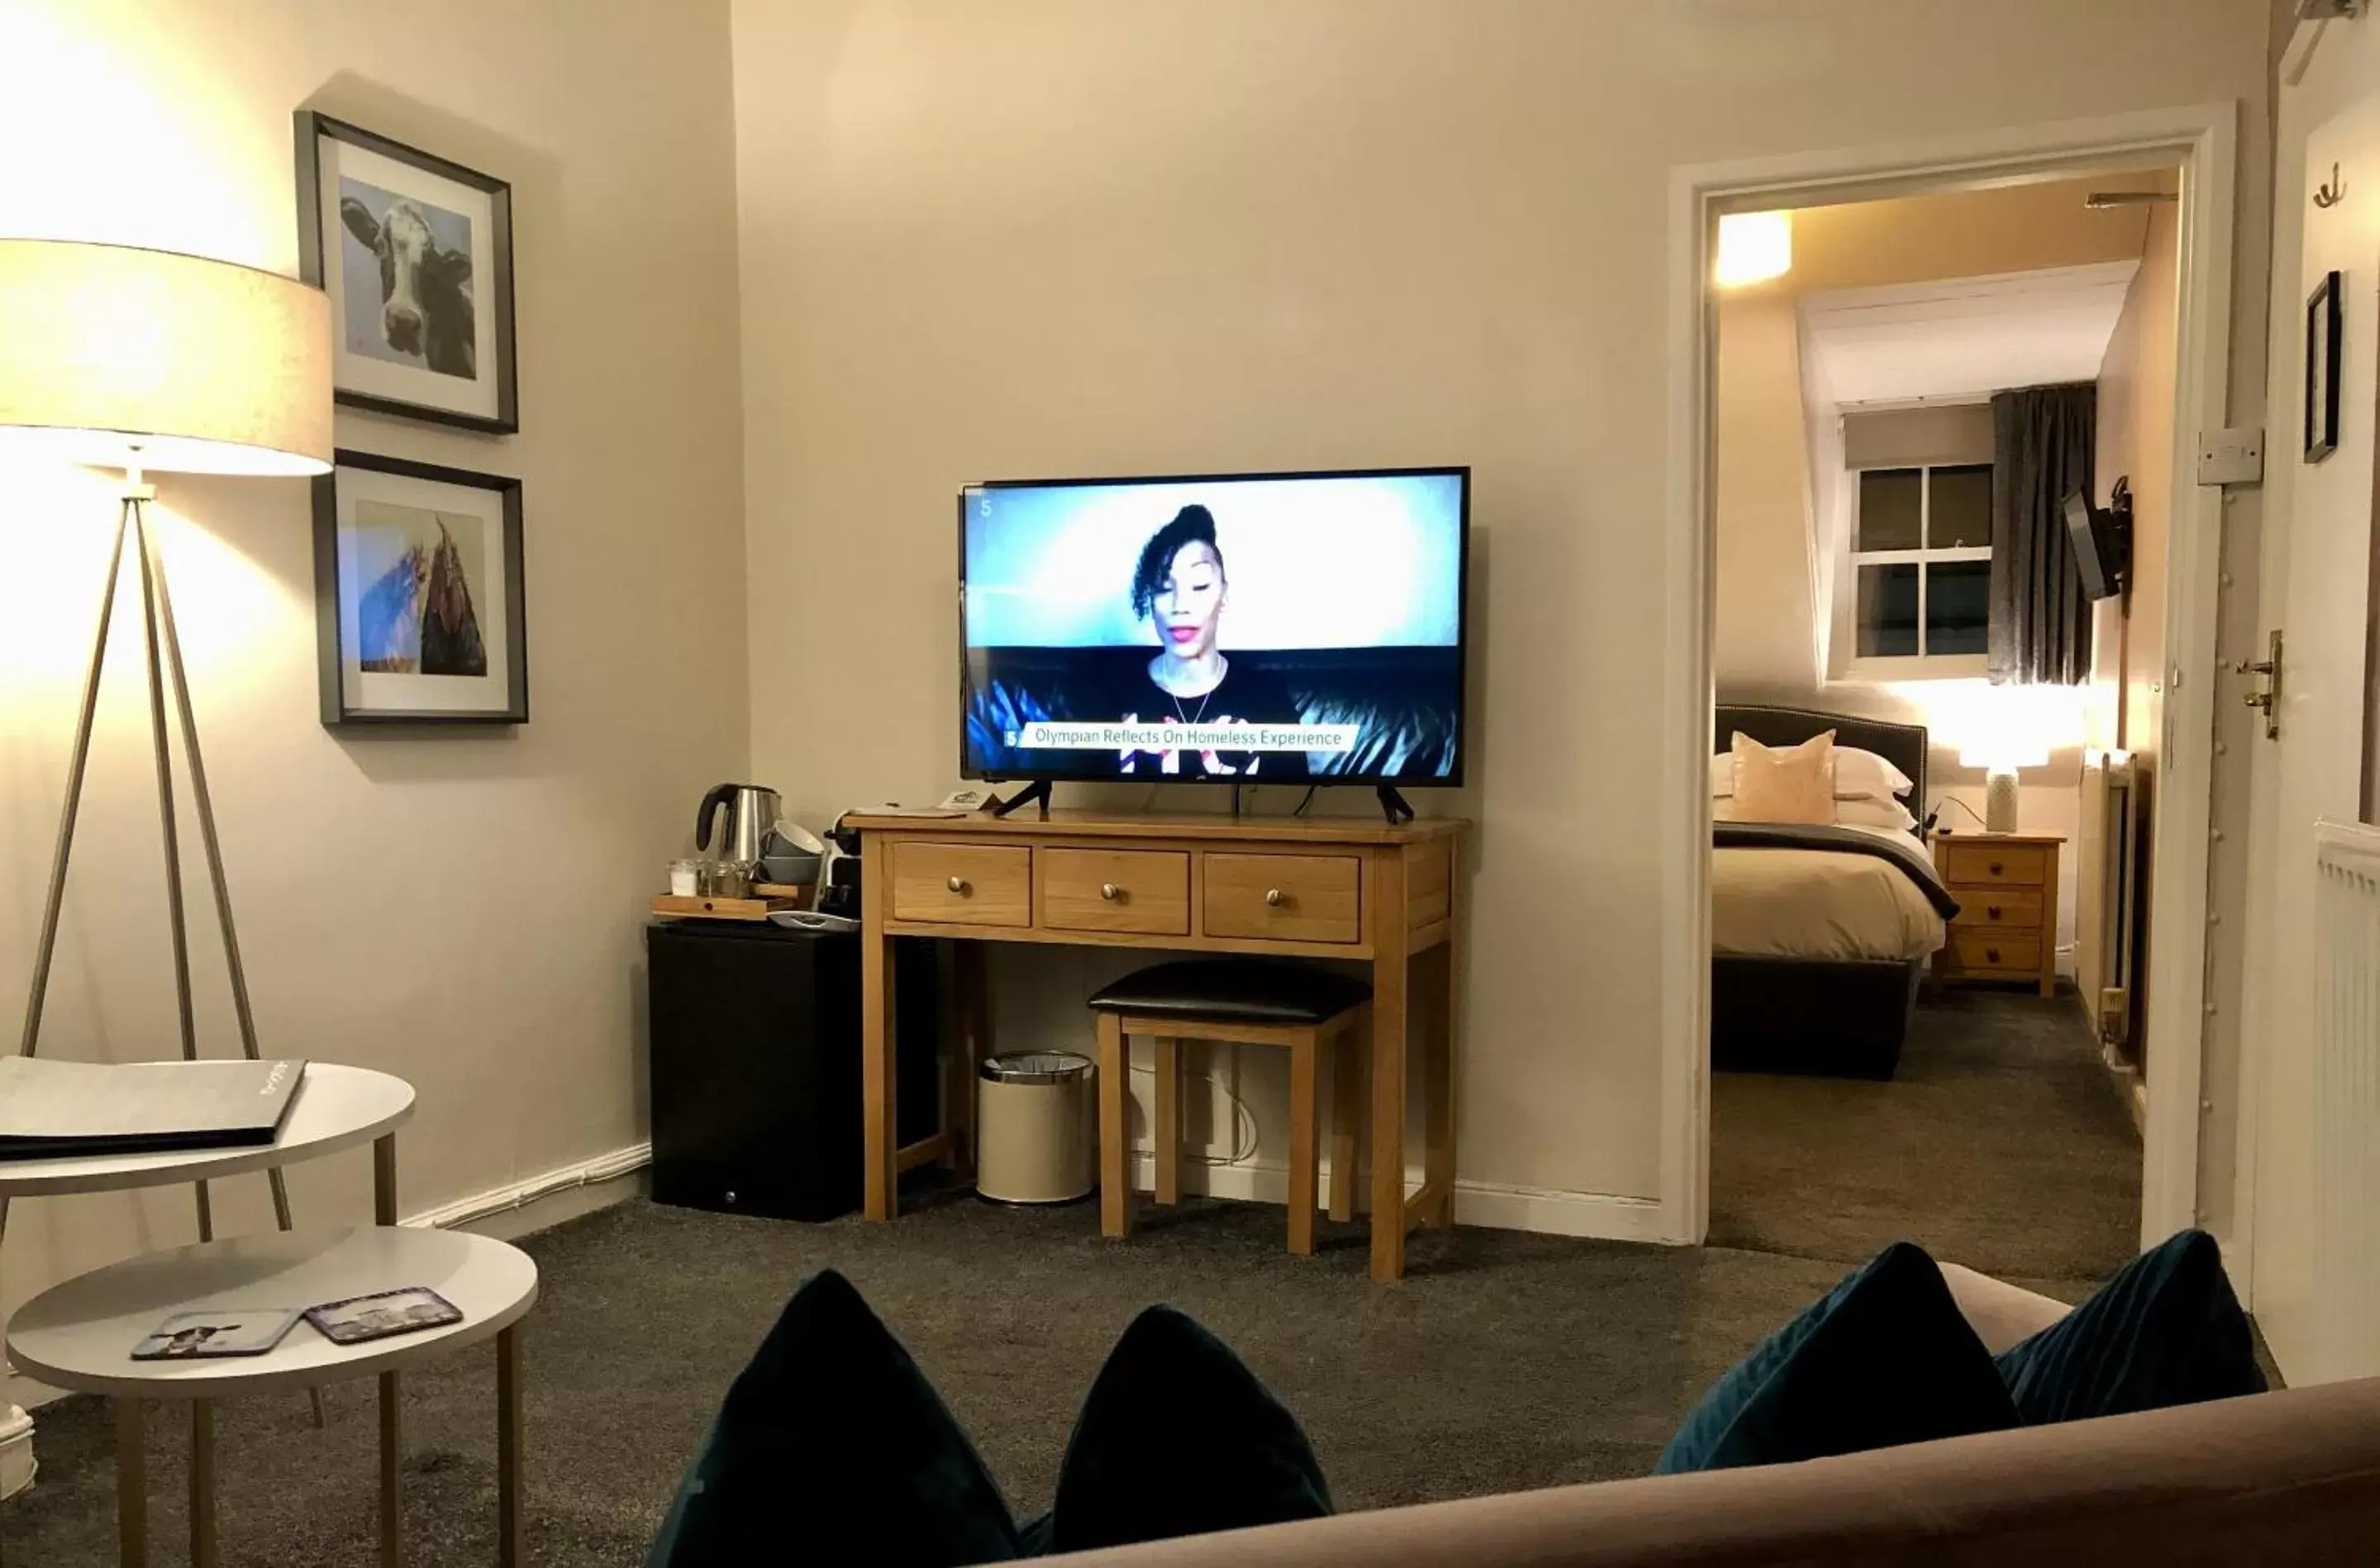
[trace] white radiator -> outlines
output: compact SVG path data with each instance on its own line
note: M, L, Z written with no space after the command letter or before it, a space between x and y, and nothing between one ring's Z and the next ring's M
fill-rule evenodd
M2380 831L2361 824L2317 824L2314 1112L2313 1144L2316 1197L2313 1294L2320 1361L2336 1377L2380 1375Z

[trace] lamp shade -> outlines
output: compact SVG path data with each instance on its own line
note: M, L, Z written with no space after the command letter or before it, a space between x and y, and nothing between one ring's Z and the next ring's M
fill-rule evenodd
M74 241L0 239L0 441L36 445L68 461L104 466L233 474L304 475L328 471L333 455L330 310L323 292L276 273L173 252Z

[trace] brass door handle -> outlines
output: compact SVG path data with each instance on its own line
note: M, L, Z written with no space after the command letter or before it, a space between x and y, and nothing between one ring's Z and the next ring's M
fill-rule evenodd
M1117 884L1111 882L1102 883L1099 893L1103 901L1117 902L1122 897L1122 890Z
M1284 893L1278 887L1267 891L1264 896L1266 906L1279 908L1286 902Z
M2277 706L2282 693L2284 638L2282 630L2276 628L2269 635L2270 656L2265 661L2238 661L2232 667L2235 674L2264 677L2263 688L2242 693L2243 704L2263 711L2266 739L2277 739L2279 732Z
M967 881L956 875L948 878L946 885L949 892L963 896L969 894L972 888Z

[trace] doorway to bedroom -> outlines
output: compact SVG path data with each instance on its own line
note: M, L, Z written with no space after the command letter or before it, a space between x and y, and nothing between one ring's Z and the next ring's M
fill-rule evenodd
M2155 760L2177 340L2179 169L2133 165L1727 217L1719 227L1711 407L1713 546L1708 1244L1857 1264L1895 1240L2047 1293L2079 1298L2138 1250L2143 1161L2139 1018L2147 884L2145 814Z

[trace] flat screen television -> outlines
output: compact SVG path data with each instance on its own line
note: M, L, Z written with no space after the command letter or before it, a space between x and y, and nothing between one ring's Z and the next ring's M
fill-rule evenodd
M971 780L1454 785L1463 783L1467 738L1463 714L1469 468L1429 468L981 483L959 495L963 776Z
M2086 600L2097 601L2123 594L2130 576L2131 508L2128 480L2119 478L2114 485L2108 508L2098 507L2080 490L2069 493L2062 499L2065 522Z

